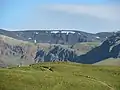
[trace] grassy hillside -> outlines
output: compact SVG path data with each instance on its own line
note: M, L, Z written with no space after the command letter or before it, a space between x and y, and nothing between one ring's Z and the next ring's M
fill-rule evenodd
M4 42L9 44L12 45L20 45L24 44L28 45L32 45L34 44L27 41L19 40L18 40L11 37L6 36L2 35L0 35L0 39L4 41Z
M96 47L100 45L100 42L85 42L81 43L78 43L73 46L73 49L77 50L78 54L84 54Z
M55 63L46 63L36 64L28 66L20 67L16 67L5 69L0 69L0 90L120 90L120 67L116 67L98 66L86 65L71 63L65 62L61 63L57 62Z
M20 40L10 37L2 35L0 35L0 40L1 40L8 44L13 45L27 46L31 46L34 47L39 46L45 49L49 47L51 45L47 43L41 43L35 44L31 42L27 41Z
M111 65L116 66L114 65L120 66L120 59L118 58L119 59L110 58L105 60L104 60L94 64L95 65Z

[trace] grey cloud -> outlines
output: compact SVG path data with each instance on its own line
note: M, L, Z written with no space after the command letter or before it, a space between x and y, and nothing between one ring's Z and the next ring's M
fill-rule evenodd
M102 18L112 20L120 20L120 6L118 5L79 5L65 4L55 4L51 5L46 5L45 8L51 10L65 12L72 14L85 14L93 16L98 18Z

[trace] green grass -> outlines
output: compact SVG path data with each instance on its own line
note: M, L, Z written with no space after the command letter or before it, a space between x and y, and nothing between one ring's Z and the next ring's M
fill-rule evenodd
M85 65L67 62L57 62L55 63L45 63L35 64L28 66L18 67L14 67L6 69L0 69L0 90L120 90L120 67L115 66L108 67L110 66L103 66Z
M96 63L93 65L115 65L113 66L117 65L115 66L120 66L120 59L118 58L119 59L110 58Z

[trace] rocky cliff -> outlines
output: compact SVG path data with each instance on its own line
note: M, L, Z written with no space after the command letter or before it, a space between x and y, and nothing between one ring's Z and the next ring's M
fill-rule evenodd
M119 32L117 33L113 33L115 34L111 36L106 40L99 46L95 48L83 55L77 56L77 62L91 64L101 61L108 58L119 58L120 56L120 33Z
M63 47L62 45L54 44L50 44L46 46L46 45L44 42L42 46L38 45L41 43L31 45L27 44L24 44L25 41L15 40L14 42L10 43L7 41L12 41L15 39L13 39L6 41L6 39L0 38L0 66L3 67L8 65L9 64L19 64L23 62L23 63L27 65L31 63L44 62L64 61L78 62L79 63L92 64L101 61L105 59L112 58L120 58L120 34L119 32L115 33L110 34L113 36L107 37L101 45L94 48L86 53L81 55L77 54L76 49L73 48L75 46L73 45L70 47ZM56 37L62 37L61 34L63 35L63 33L53 33L56 35L51 36L52 34L49 35L52 37L55 37L51 40L59 39L59 38ZM17 35L23 32L21 31L22 32L17 31L19 32L10 32L11 34L10 35L14 35L12 36L18 38L17 36L21 37L23 36ZM44 40L49 40L42 37L46 33L44 31L44 34L39 32L40 34L37 36L39 36L42 38L37 38L38 40L42 40L46 42L48 42ZM28 33L30 34L34 32L32 31L23 31L24 33L20 35L23 35L28 38L29 37ZM2 30L2 34L6 34L9 36L9 32L10 31L6 31L6 33L3 31ZM72 39L76 39L71 36L70 36L71 38L70 40L74 42L74 43L70 42L73 44L76 43L76 41L72 40ZM60 41L56 43L63 43L63 41ZM76 34L75 33L70 35L73 35L75 35L75 38L77 34ZM79 38L80 43L82 39L83 38ZM102 33L97 34L99 35L103 35L105 37ZM44 49L43 46L46 47L48 48L46 49ZM19 43L19 44L14 44L15 42ZM78 51L80 51L79 48L77 48ZM107 32L106 31L106 34L104 33L106 36ZM85 39L85 41L83 40L85 43L86 41ZM35 34L38 34L38 31L37 33ZM65 40L63 39L61 39L61 40ZM24 40L26 39L25 37ZM20 42L22 43L21 45ZM30 38L29 40L31 40Z

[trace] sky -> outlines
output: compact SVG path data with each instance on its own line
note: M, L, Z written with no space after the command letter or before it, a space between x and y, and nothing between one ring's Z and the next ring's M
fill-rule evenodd
M53 29L61 29L59 30L66 29L71 29L94 33L98 32L115 31L120 29L120 0L0 0L0 27L1 29L14 30L32 30Z

